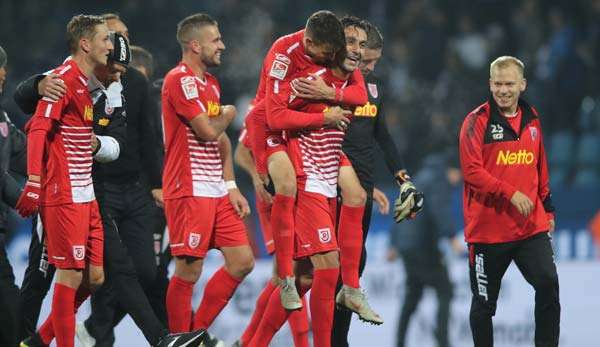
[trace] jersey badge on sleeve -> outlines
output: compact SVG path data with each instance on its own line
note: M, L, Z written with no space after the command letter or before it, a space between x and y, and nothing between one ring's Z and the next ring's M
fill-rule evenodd
M287 60L286 61L280 60L276 58L273 62L269 75L274 78L281 80L285 80L284 79L287 73L289 65L289 60L286 56L281 56L286 58Z
M538 136L538 132L536 127L530 126L529 129L532 140L536 140L537 136Z
M373 98L377 98L378 96L378 92L377 85L372 83L367 83L369 92Z
M187 100L194 99L192 98L197 98L199 95L196 83L194 77L190 76L186 76L181 78L181 85L185 96Z

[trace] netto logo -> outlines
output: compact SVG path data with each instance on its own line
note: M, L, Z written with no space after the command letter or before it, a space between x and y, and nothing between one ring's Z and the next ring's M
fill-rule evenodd
M357 116L370 117L374 117L378 114L378 110L377 106L368 102L368 103L362 106L357 107L355 110L354 115Z
M531 165L534 161L534 153L524 150L520 150L517 152L513 152L509 150L505 151L500 150L498 154L496 162L497 165Z
M207 113L209 117L214 117L219 115L220 113L220 105L221 104L210 101L209 101L207 106Z

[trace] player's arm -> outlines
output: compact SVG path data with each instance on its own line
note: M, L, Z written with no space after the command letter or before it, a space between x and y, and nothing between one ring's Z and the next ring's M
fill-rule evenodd
M43 170L43 158L46 151L46 142L48 135L54 128L57 121L61 118L63 110L67 103L67 96L64 96L57 101L53 101L45 97L38 102L35 113L26 126L27 136L27 172L28 178L24 190L16 204L16 208L20 214L24 217L30 216L38 210L41 187L41 177Z
M339 88L327 85L320 75L312 74L312 78L298 78L291 82L294 95L304 99L319 100L324 100L335 104L347 106L362 106L368 102L368 96L365 87L364 78L357 68L352 74L348 81L348 85L344 88Z
M407 179L407 171L401 156L390 134L385 119L384 104L382 100L379 106L378 112L375 118L374 137L379 146L379 147L383 154L387 166L389 170L400 183L401 183Z
M97 146L93 154L94 160L95 160L101 163L108 163L117 160L126 143L127 132L126 125L126 118L123 113L125 110L125 105L122 107L118 108L113 114L108 125L106 127L102 135L95 135L97 142ZM144 145L143 148L147 148Z
M541 124L539 128L540 135L539 155L537 168L538 170L538 194L543 204L544 209L551 224L551 230L549 231L554 231L554 214L555 208L553 204L548 171L547 161L541 128Z
M203 112L194 117L190 120L190 124L197 138L203 141L213 141L217 140L231 122L236 115L236 111L235 107L231 105L221 106L220 115L216 117L208 117L208 113Z
M485 124L477 119L477 115L473 113L466 117L461 129L459 139L459 150L461 167L465 183L467 183L480 193L502 195L509 200L517 190L510 184L502 181L493 176L484 168L483 163L482 147L485 128Z
M240 217L243 218L250 214L250 210L248 202L242 195L235 182L235 175L233 167L232 150L231 142L227 134L224 133L219 137L218 142L219 152L222 160L223 168L223 177L229 194L229 198L234 208Z
M14 95L14 99L16 103L23 112L27 114L31 114L35 112L37 103L43 96L55 101L59 100L66 92L66 86L62 80L60 75L54 74L40 74L38 75L34 75L23 81L17 86Z
M272 196L268 193L264 187L265 182L261 178L256 168L255 163L251 150L241 141L239 141L234 154L234 159L235 163L243 169L251 178L256 192L260 198L264 201L268 203L272 203Z

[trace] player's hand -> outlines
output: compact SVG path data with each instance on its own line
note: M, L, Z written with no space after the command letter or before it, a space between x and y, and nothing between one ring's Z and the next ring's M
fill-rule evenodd
M67 91L66 85L62 79L60 75L54 74L47 74L43 79L39 81L38 86L38 94L41 96L46 97L54 101L57 101L65 95Z
M298 78L293 80L291 84L292 91L295 96L306 99L319 100L335 100L335 89L327 85L321 76L314 74L310 74L310 77L306 78Z
M226 118L230 121L234 119L236 117L237 113L236 107L233 105L224 105L220 107L220 113L222 117Z
M272 197L270 193L265 189L265 186L268 185L268 179L267 177L267 182L265 182L258 176L254 177L253 178L253 183L255 191L257 194L259 199L260 199L264 202L270 204L272 204Z
M551 233L555 231L555 221L554 219L550 219L549 222L550 226L549 228L549 232L551 232Z
M152 195L156 205L161 208L164 208L163 191L162 189L158 188L156 189L152 189L151 192Z
M98 147L99 143L99 141L96 136L95 133L92 132L91 139L92 153L95 153Z
M324 126L332 128L336 128L342 131L345 131L347 127L350 122L349 115L350 117L352 111L344 110L338 106L334 106L329 108L324 114Z
M511 198L510 201L517 209L523 216L527 217L533 210L534 206L532 201L524 194L519 191L516 191Z
M419 211L421 211L424 206L424 194L416 189L412 182L406 181L401 185L399 195L395 202L394 211L394 220L398 223L406 219L414 219Z
M394 176L399 186L400 186L405 182L410 180L411 178L405 169L402 169L398 171Z
M15 208L22 217L28 217L32 215L38 211L39 207L41 191L41 185L38 178L37 181L30 179L26 183L24 188L17 202Z
M386 195L380 190L376 188L374 188L373 195L373 200L377 203L378 207L379 213L383 215L387 215L389 213L390 205L389 201Z
M238 189L234 188L228 190L229 196L230 201L239 217L244 218L250 214L250 208L248 202Z

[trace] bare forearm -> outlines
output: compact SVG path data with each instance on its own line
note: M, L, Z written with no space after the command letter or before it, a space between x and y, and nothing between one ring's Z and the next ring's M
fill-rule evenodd
M227 134L223 133L218 140L218 144L219 150L223 165L223 177L225 181L235 180L235 176L233 167L233 163L231 146L231 142Z
M258 174L251 151L241 143L239 143L235 150L234 157L235 163L240 167L247 173L252 177L258 177Z

